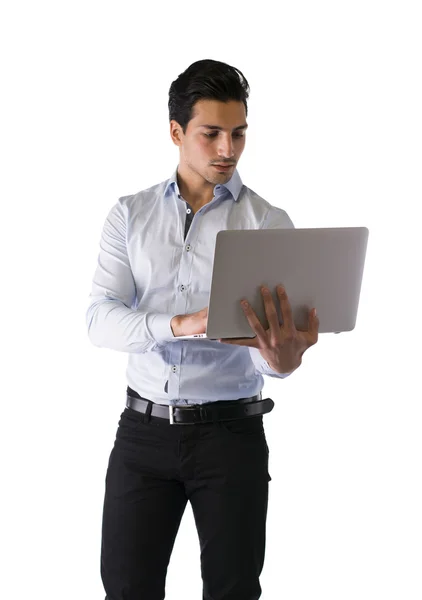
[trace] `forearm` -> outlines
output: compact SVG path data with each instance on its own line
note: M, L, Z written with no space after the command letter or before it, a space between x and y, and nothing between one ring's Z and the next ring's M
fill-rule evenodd
M143 312L129 308L119 300L107 298L91 296L91 302L86 314L86 321L89 339L94 345L128 353L142 353L150 351L160 345L170 342L177 341L170 325L173 315L151 312Z

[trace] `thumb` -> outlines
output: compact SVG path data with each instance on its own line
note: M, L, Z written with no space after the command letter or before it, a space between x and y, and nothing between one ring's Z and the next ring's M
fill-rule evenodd
M317 313L315 308L314 308L310 311L308 319L309 328L309 332L313 334L318 335L319 324L319 320L317 316Z

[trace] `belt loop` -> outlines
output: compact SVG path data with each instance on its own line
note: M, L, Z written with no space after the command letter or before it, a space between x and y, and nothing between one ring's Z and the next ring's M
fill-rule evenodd
M143 415L143 423L149 423L151 418L151 414L153 403L150 401L149 400L144 414Z

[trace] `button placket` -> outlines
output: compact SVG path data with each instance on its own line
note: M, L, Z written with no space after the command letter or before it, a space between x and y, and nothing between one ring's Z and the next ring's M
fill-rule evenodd
M179 368L182 358L182 344L171 345L169 357L170 365L169 379L166 385L166 392L172 394L179 389L180 368ZM188 281L191 268L191 262L193 258L193 247L192 243L185 243L180 255L179 254L178 275L178 281ZM177 284L174 310L174 314L182 314L186 313L186 303L187 301L186 294L188 290L189 283L184 284ZM184 233L182 230L183 239L186 240L195 216L192 209L179 193L179 199L185 202L185 216Z

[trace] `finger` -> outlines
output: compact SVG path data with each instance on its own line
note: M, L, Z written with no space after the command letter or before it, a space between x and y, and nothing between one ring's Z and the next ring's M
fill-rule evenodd
M256 334L259 339L263 342L268 340L267 334L252 308L251 308L250 304L243 300L241 304L242 309L252 329Z
M310 312L308 322L309 322L309 326L308 330L313 341L313 343L316 343L318 339L319 324L320 324L315 307Z
M268 288L264 287L260 289L263 296L266 314L270 330L270 334L273 339L279 340L281 337L281 331L279 321L272 295Z
M258 347L256 341L256 337L252 338L222 338L217 340L221 343L228 344L254 347Z
M279 285L277 288L281 309L283 321L283 328L286 334L294 335L296 332L296 328L293 319L292 313L291 306L286 293L283 287Z

